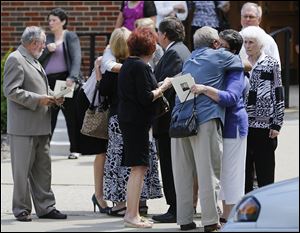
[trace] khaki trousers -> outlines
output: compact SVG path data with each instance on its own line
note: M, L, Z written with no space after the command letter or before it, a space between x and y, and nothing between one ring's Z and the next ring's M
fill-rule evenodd
M222 139L221 124L218 119L213 119L200 125L198 129L198 134L195 136L184 138L172 138L171 143L172 159L172 163L177 200L177 224L179 225L188 224L193 222L193 178L194 174L197 174L198 180L201 211L202 211L202 225L205 226L217 223L219 222L219 217L217 211L217 201L215 193L216 181L220 179L221 162L221 158L223 150Z

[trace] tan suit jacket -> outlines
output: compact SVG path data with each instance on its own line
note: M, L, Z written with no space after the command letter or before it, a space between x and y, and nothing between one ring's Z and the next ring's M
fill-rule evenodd
M8 109L7 118L7 130L9 134L25 136L34 135L47 135L51 133L51 118L50 107L46 106L42 106L38 104L39 100L42 95L52 95L53 93L49 88L45 72L39 62L30 55L26 48L20 45L17 50L10 54L5 64L4 71L4 94L7 98L7 111Z

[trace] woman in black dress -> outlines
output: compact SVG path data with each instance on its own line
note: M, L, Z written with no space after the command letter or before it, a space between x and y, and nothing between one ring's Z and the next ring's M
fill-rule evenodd
M165 90L171 85L169 79L166 79L163 84L159 87L148 63L156 49L157 36L150 28L141 28L133 31L127 42L131 56L124 62L119 75L118 86L118 96L119 100L118 113L120 128L122 132L124 144L124 154L122 162L125 166L132 167L127 186L127 209L124 218L124 225L129 227L146 228L152 227L152 223L140 217L139 212L139 202L145 173L149 164L149 131L154 118L154 106L153 101L160 97Z
M124 152L123 141L123 137L119 125L118 114L118 73L107 70L102 59L101 68L105 68L105 72L102 76L100 84L100 94L108 98L109 108L108 141L108 145L104 170L104 194L105 200L112 201L115 205L108 213L109 215L118 216L124 216L126 208L126 197L127 193L126 188L130 172L130 167L122 166L121 163ZM158 168L158 161L155 144L153 140L149 140L150 167L144 177L144 183L141 194L140 210L140 214L146 214L147 212L146 200L162 197L161 187L159 179ZM123 63L125 59L129 57L129 52L127 44L127 40L131 32L123 26L114 30L111 35L109 43L110 48L117 62Z

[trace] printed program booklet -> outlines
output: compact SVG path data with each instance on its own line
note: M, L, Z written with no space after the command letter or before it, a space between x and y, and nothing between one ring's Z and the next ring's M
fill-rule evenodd
M194 97L194 95L192 93L189 94L190 90L191 88L195 83L194 79L191 75L190 73L187 74L179 76L176 76L171 80L172 84L181 103L184 102L185 99L188 100L193 99ZM188 94L190 95L188 97L187 99L186 98Z
M63 97L68 98L72 98L73 96L75 86L75 82L71 87L67 87L66 85L66 81L58 80L57 80L55 84L54 93L54 97L57 98Z

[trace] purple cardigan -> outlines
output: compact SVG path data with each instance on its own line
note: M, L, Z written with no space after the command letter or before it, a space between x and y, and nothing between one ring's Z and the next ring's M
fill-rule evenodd
M225 89L218 91L219 99L219 104L224 107L226 107L224 129L223 138L237 138L237 130L239 130L239 136L242 137L247 136L248 130L248 116L245 108L245 104L244 100L245 96L244 92L247 90L247 77L245 77L243 72L239 71L230 71L226 73L225 80Z

